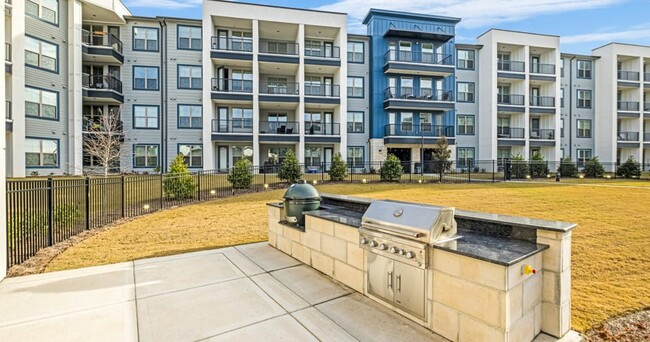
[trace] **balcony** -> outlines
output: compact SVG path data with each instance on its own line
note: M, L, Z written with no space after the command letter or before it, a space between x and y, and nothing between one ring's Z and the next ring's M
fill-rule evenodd
M411 74L446 77L452 74L454 70L454 61L451 55L435 53L404 51L387 51L384 55L384 72L388 73Z
M309 122L305 122L304 128L305 130L305 135L322 135L331 136L335 135L336 136L340 135L340 123Z
M650 72L645 72L644 75L644 82L649 83L650 83Z
M512 94L497 94L497 104L512 106L524 106L524 95Z
M84 101L107 103L124 103L123 89L122 82L117 78L111 75L96 75L82 74L82 85Z
M96 116L88 116L84 113L82 128L83 134L105 134L110 133L114 135L119 135L121 141L124 141L124 133L123 122L116 117L111 118L107 118L107 126L109 126L111 132L107 132L103 127L104 121L102 117ZM86 138L90 136L85 136Z
M530 66L530 73L538 74L551 75L555 75L555 66L556 65L552 64L532 63Z
M228 120L212 119L212 134L240 134L249 135L250 140L252 140L253 127L252 118L248 119L232 119Z
M416 125L412 123L402 123L400 124L388 124L384 126L384 143L418 144L435 144L438 140L437 138L443 137L452 138L454 137L454 126L434 125L426 123L424 124ZM455 143L453 139L449 139L450 145Z
M252 61L253 42L252 38L242 37L230 38L211 36L211 58Z
M633 81L638 82L640 78L640 74L639 72L631 71L620 71L619 69L618 74L618 80L629 81Z
M326 85L322 84L306 83L304 87L305 101L307 103L314 103L331 104L336 105L340 104L340 85Z
M11 101L5 101L5 118L6 118L5 122L6 131L9 132L13 131L12 111L12 105Z
M555 138L555 130L553 129L531 129L530 132L530 139L547 140L554 140Z
M253 93L253 81L251 80L220 78L211 78L211 92L212 90L211 98L214 100L253 101L252 91Z
M300 88L299 83L293 82L259 82L260 101L277 102L299 102L299 90Z
M621 131L617 132L617 141L626 142L638 142L639 140L639 132L625 131Z
M425 89L421 89L416 94L412 88L403 88L389 87L384 90L384 109L405 109L440 110L444 111L453 109L454 108L452 91Z
M497 70L499 71L512 72L519 72L523 73L525 70L525 63L520 61L498 61L497 64Z
M340 47L336 46L328 45L320 45L322 46L305 47L304 51L305 57L305 64L318 65L336 66L340 66Z
M97 63L116 64L114 63L123 64L124 62L123 49L123 43L119 38L108 32L91 32L82 29L82 47L83 61Z
M530 99L530 106L543 107L555 107L555 97L551 96L531 96Z
M299 122L293 121L259 121L259 134L267 134L290 135L299 135Z
M650 112L650 102L645 102L644 105L644 112Z
M9 43L5 43L5 72L8 73L12 73L12 63L11 48L11 44Z
M299 63L299 44L291 41L270 40L260 39L259 44L259 54L258 58L260 62L283 63L290 63L295 64Z
M639 111L639 106L640 106L639 102L633 101L618 101L617 104L617 110L622 111Z
M509 139L524 139L525 135L525 129L523 128L517 128L506 126L500 126L498 127L497 128L497 136L498 138Z
M644 135L644 142L649 143L650 143L650 132L645 132Z

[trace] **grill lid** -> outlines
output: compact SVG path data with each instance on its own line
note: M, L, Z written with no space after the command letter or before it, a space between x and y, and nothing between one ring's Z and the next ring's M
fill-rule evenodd
M429 243L434 243L441 240L452 238L456 235L457 229L456 223L454 219L455 209L451 207L443 207L400 202L385 200L377 200L372 202L362 217L362 222L361 227L364 229L372 230Z
M313 186L309 184L303 183L299 183L297 184L293 184L288 188L283 197L284 199L295 200L320 200L321 197L317 189Z

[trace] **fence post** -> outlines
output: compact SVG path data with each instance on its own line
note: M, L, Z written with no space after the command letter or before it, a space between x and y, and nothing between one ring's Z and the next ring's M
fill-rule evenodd
M160 208L162 211L164 203L163 199L164 193L163 188L164 182L163 178L163 174L161 171L160 176Z
M125 177L123 174L121 177L121 217L124 218L125 218L125 204L126 200L125 191Z
M468 166L468 183L471 183L471 173L473 165L470 164L469 168Z
M492 182L495 183L496 167L496 161L494 160L492 160Z
M53 179L48 177L47 182L47 206L48 208L47 241L48 246L52 246L53 242L53 210L54 212L53 203Z
M198 171L197 174L197 188L198 192L197 197L198 197L198 201L201 201L201 171Z
M321 172L321 182L324 182L324 176L325 172L326 162L324 162L322 163Z
M85 185L85 216L86 214L85 219L86 230L90 230L90 178L86 177L84 181Z

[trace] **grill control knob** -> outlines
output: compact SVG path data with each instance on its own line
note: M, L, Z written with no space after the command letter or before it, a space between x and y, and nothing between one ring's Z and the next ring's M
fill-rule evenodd
M364 245L368 243L368 241L365 237L361 237L363 238L360 238L360 244Z
M415 255L414 253L409 251L410 252L407 252L405 256L407 257L405 258L412 259L416 256Z
M390 252L394 254L398 252L399 250L399 249L395 247L391 247L390 250Z
M378 245L376 241L372 241L369 243L370 247L376 247Z
M406 251L404 250L399 250L399 254L401 255L405 255Z
M379 249L384 250L386 250L388 248L386 244L383 243L379 245Z

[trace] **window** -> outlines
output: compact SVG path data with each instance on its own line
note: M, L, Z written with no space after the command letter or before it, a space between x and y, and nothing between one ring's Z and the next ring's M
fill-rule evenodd
M202 145L179 145L178 149L179 153L183 156L184 163L189 167L193 168L194 167L202 167Z
M577 63L577 78L582 78L591 79L591 75L592 63L591 61L583 60L578 60Z
M31 138L27 138L25 141L25 162L27 167L58 167L58 154L59 144L58 140Z
M578 119L577 122L577 137L580 138L590 138L591 136L591 120L585 119Z
M159 90L159 69L156 67L152 67L134 66L134 77L133 90Z
M133 30L133 51L151 51L158 52L158 28L134 27Z
M457 152L457 167L460 168L472 168L474 164L474 153L475 149L474 148L462 147L458 147Z
M457 133L457 134L462 135L474 135L475 133L475 116L473 115L458 115L457 124L458 124Z
M347 96L353 98L363 98L364 96L364 83L363 85L364 79L361 77L348 77L347 84Z
M233 161L233 165L238 161L243 158L248 160L252 163L254 151L252 146L233 146L232 149Z
M468 69L473 70L475 67L475 51L471 50L458 50L457 53L457 68L460 69Z
M253 125L253 109L247 108L232 108L232 122L233 128L247 128L252 129Z
M177 47L178 49L201 50L202 48L202 40L201 42L202 29L201 27L187 26L178 25L178 38Z
M433 84L432 79L428 78L424 78L420 79L420 97L422 97L426 99L431 99L433 94ZM440 100L442 99L436 97L435 100ZM436 89L439 90L441 89Z
M232 37L232 50L239 51L243 51L252 52L252 32L232 31L231 35Z
M320 134L322 129L321 125L322 123L322 114L319 112L307 112L304 116L305 120L305 124L307 131L306 133L313 134Z
M159 158L159 145L134 145L134 168L154 168L159 166L158 160Z
M319 57L323 56L323 51L322 53L323 46L322 42L314 40L305 40L305 55L308 56L312 56Z
M364 131L364 113L362 112L348 112L347 117L347 132L350 133L363 133Z
M267 151L268 163L271 164L282 164L285 158L285 156L289 149L286 147L270 147Z
M457 87L458 98L457 102L474 102L475 93L475 85L474 83L462 82L458 82Z
M360 42L348 42L347 49L347 58L348 62L353 63L364 63L364 43Z
M52 44L32 37L26 36L25 39L25 64L31 66L55 72L58 72L58 45Z
M432 123L432 113L425 113L421 112L419 116L420 124L420 128L421 132L432 132L433 128Z
M561 107L564 107L564 88L561 88L561 98L560 96L561 103Z
M202 89L202 66L196 66L178 65L178 89Z
M578 166L583 167L586 162L592 158L592 150L590 149L578 149L576 150L577 154L577 160Z
M50 23L57 25L58 23L58 0L25 0L25 10L26 14Z
M159 129L159 107L157 106L133 105L133 128L146 129Z
M560 124L561 138L564 138L565 133L564 128L564 119L561 119Z
M364 165L364 148L362 147L348 147L347 152L347 161L349 166L354 167L363 167Z
M239 69L231 71L231 82L230 86L232 91L241 92L252 92L252 87L253 81L252 83L253 76L251 70L244 70Z
M307 166L316 165L320 165L321 163L321 148L319 147L306 147L305 150L305 165Z
M411 132L413 129L413 113L408 112L405 112L401 113L401 126L402 132Z
M580 108L591 108L591 90L577 90L577 96L578 100L577 107Z
M561 73L561 77L564 77L564 70L565 62L564 58L561 58L560 69Z
M178 105L178 128L202 128L202 105Z
M58 111L59 93L27 87L24 88L25 96L25 116L49 119L58 119Z
M400 77L400 81L401 93L402 96L406 96L413 95L413 78L411 77Z

